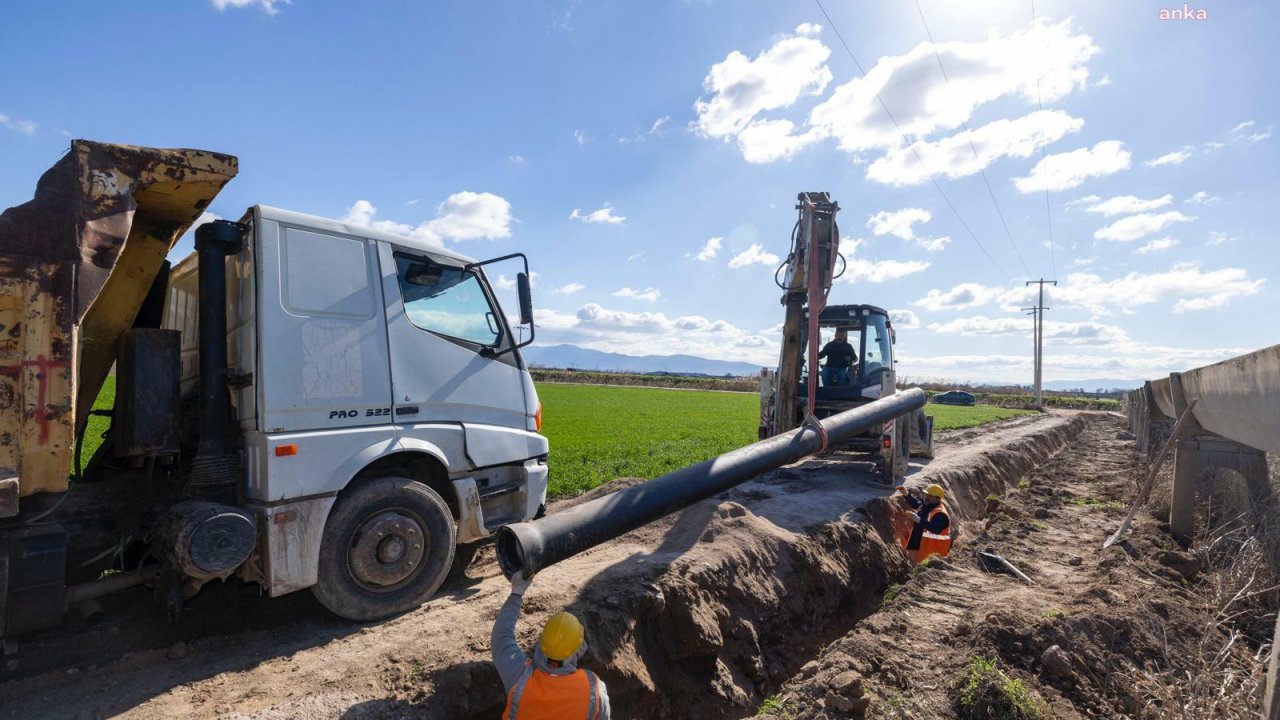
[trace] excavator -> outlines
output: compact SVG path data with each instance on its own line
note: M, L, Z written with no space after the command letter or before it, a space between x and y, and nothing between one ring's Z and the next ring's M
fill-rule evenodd
M778 369L762 371L759 439L771 437L801 426L816 426L819 420L898 393L894 353L896 333L887 310L868 304L827 304L833 282L843 274L845 261L839 251L838 205L827 192L801 192L797 198L798 219L793 229L790 252L775 274L775 282L783 292L780 301L785 311ZM874 454L881 477L895 483L905 476L911 455L932 456L932 419L918 409L844 441L839 449ZM854 363L847 372L827 377L833 382L820 382L819 349L842 330L855 351Z

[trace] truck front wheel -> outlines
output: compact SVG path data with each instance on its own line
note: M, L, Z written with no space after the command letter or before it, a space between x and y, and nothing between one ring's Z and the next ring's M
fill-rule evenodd
M340 496L328 518L320 550L317 584L311 590L323 606L341 617L358 621L380 620L409 610L426 601L443 583L454 560L456 526L446 503L433 489L408 478L386 477L363 482Z

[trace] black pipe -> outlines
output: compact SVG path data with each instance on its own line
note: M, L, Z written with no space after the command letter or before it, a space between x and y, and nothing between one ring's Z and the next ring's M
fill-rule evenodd
M789 463L795 462L819 449L822 440L813 428L805 426L733 451L535 521L502 526L496 540L497 558L507 577L520 570L527 577L569 557ZM923 390L913 389L831 416L820 421L832 445L876 427L924 406L928 397ZM899 438L898 442L909 442L909 438Z
M241 251L244 229L236 223L224 220L216 220L198 227L195 232L195 244L198 255L200 411L199 428L199 450L193 462L190 484L194 494L209 495L208 489L233 485L239 468L231 442L230 405L227 356L227 291L226 258Z

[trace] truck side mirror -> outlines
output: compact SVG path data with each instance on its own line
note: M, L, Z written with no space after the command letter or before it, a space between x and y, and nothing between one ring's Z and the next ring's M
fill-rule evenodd
M522 272L517 274L517 280L520 315L520 325L532 325L533 321L533 317L531 291L531 287L528 274Z

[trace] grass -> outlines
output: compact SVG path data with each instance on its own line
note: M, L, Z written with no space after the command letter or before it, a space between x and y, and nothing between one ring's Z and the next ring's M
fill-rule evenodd
M883 594L883 603L888 604L895 600L902 590L903 586L899 584L891 584L885 591Z
M968 406L955 406L930 404L925 407L926 414L934 417L934 430L938 431L970 428L1019 416L1035 414L1035 411L982 405Z
M776 695L765 699L756 713L756 717L774 716L786 719L795 717L791 708Z
M958 704L961 718L977 720L1040 720L1052 717L1050 710L1042 698L1021 681L1010 677L997 667L995 659L987 659L976 655L971 658L959 688Z
M618 477L655 477L756 441L759 409L758 395L750 394L595 385L539 383L537 389L543 408L543 431L551 444L549 494L554 497L579 494ZM935 417L935 431L966 428L1029 413L1022 410L989 407L929 406L925 410Z
M760 400L756 395L630 387L555 384L540 384L537 389L543 408L543 432L550 442L550 493L553 497L578 494L618 477L655 477L756 441Z
M103 441L103 433L110 427L110 418L90 415L82 442L82 466L86 466ZM109 375L105 380L92 409L99 410L113 410L116 392L116 379L114 375ZM73 474L75 461L73 453L72 460L72 470Z

